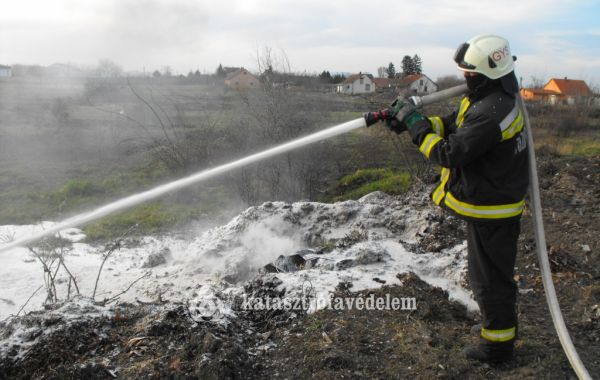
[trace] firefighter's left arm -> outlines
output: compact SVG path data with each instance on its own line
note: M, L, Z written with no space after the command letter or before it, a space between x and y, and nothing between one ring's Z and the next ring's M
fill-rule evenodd
M408 129L414 143L419 147L419 151L429 159L440 166L449 168L460 167L466 165L483 154L500 141L501 137L500 129L496 122L486 115L482 113L475 113L467 116L461 128L458 128L455 133L450 134L445 138L440 137L433 128L431 122L427 119L417 121L411 124Z
M446 138L452 133L456 132L456 128L454 124L454 120L456 120L456 111L451 114L446 116L431 116L427 117L427 118L431 124L433 130L439 137Z

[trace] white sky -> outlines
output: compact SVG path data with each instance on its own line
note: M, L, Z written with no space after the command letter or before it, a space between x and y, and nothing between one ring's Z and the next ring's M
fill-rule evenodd
M335 71L377 73L377 67L393 62L399 67L403 55L421 55L425 73L434 79L441 75L458 74L451 58L457 45L475 35L493 33L510 39L513 53L518 56L517 73L527 83L533 75L545 79L565 76L587 80L593 86L600 85L600 27L596 26L600 8L594 1L522 0L489 1L455 0L390 1L374 0L368 2L353 0L340 1L236 0L207 1L202 0L21 0L14 2L3 0L0 16L0 64L51 64L57 62L94 65L101 59L111 59L129 70L152 71L169 64L176 73L186 73L190 70L213 72L219 64L257 69L256 53L267 45L276 52L285 51L294 71L320 72L325 69Z

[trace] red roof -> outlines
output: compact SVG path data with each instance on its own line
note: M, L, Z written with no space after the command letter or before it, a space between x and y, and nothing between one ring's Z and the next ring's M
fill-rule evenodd
M416 81L417 80L421 79L422 75L420 74L412 74L402 78L401 83L403 85L407 86Z
M362 73L357 73L359 74L353 74L351 75L342 82L342 84L350 84L359 79L363 77L368 77L371 79L373 79L371 75Z
M373 81L375 83L376 87L385 87L396 84L398 82L396 79L388 78L374 78Z
M551 90L555 90L559 91L562 95L571 96L593 96L592 92L587 85L584 80L574 80L565 78L563 79L558 79L552 78L544 88L544 89Z
M248 74L252 76L253 76L249 71L242 67L242 68L228 74L227 75L225 79L228 80L230 80L237 76L241 74Z

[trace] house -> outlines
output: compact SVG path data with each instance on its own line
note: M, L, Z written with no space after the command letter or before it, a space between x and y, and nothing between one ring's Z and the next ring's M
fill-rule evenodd
M400 87L405 89L408 93L421 95L428 94L438 91L438 85L428 77L424 74L411 74L401 79L400 83Z
M260 83L258 78L242 67L242 68L228 74L226 77L224 82L227 87L232 88L238 90L243 90L248 89L255 88L259 87Z
M561 94L557 91L550 90L531 88L522 88L520 91L522 98L526 101L532 101L553 104L557 103L557 99Z
M48 77L61 78L85 78L87 73L83 70L75 66L70 64L58 63L54 63L44 69L44 75Z
M399 85L400 84L398 79L392 78L374 78L373 81L375 83L375 87L376 91L395 90Z
M590 103L594 96L591 90L583 80L576 80L565 78L561 79L553 78L541 89L522 88L520 92L523 98L529 101L538 101L550 104L556 104L560 103L572 105L578 103Z
M12 75L12 70L11 66L0 65L0 77L11 77Z
M374 80L372 75L359 72L358 74L352 74L342 82L336 85L336 92L346 94L356 94L371 93L375 91L375 87Z

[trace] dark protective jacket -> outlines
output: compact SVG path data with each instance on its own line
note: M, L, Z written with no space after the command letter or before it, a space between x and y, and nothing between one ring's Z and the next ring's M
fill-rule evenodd
M496 83L483 90L471 94L462 99L459 109L450 115L443 117L431 117L414 123L409 129L413 141L427 158L442 167L440 183L432 194L432 200L438 205L450 210L463 219L474 221L484 221L507 222L520 218L524 208L524 199L528 185L527 148L523 115L517 104L513 94L506 93L500 84Z

